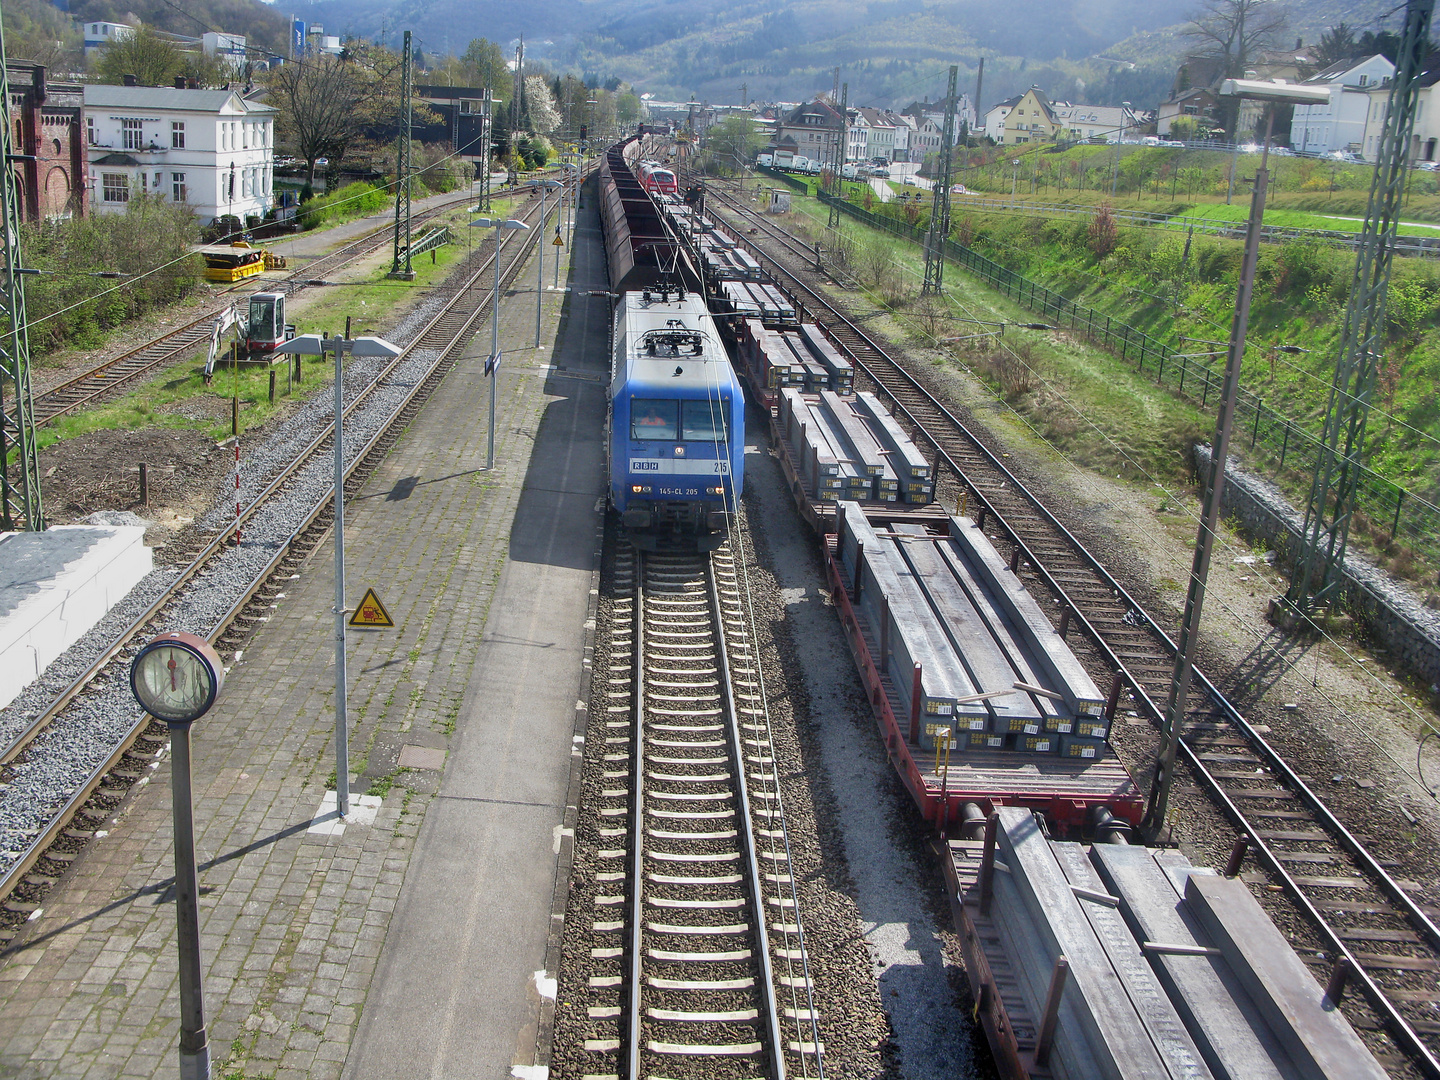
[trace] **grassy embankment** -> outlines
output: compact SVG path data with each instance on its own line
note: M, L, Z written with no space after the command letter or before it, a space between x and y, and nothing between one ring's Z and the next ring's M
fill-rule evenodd
M229 437L231 400L239 390L242 431L263 424L279 411L289 408L294 396L330 384L334 358L305 357L303 384L288 390L286 367L277 365L277 395L274 404L269 401L269 367L245 364L236 371L221 363L208 387L202 378L206 351L203 347L185 362L169 367L166 372L95 408L61 418L39 430L37 443L41 447L93 431L150 427L198 430L217 440ZM286 314L301 333L342 332L347 315L352 318L352 334L379 332L421 296L425 288L440 283L480 240L467 226L471 216L463 204L435 219L451 226L457 242L436 249L434 262L424 254L412 264L417 277L413 283L386 280L391 258L386 250L339 277L343 284L310 291L291 301ZM495 199L496 213L509 213L513 199ZM265 289L266 277L251 279L255 292Z
M1162 228L1119 227L1112 252L1097 255L1087 216L1042 217L961 207L954 212L954 236L988 257L1091 308L1176 343L1181 335L1221 342L1228 338L1241 252L1240 242L1195 234L1187 256L1185 234ZM1095 359L1067 334L1054 334L1046 344L1030 343L1045 379L1017 378L1015 364L993 354L963 358L1004 395L1019 415L1078 462L1125 475L1128 461L1133 472L1171 481L1189 468L1185 454L1176 452L1198 435L1208 438L1213 421L1111 357L1112 367ZM1353 253L1313 242L1262 247L1242 384L1271 406L1317 434L1321 426L1353 265ZM1434 391L1440 372L1440 271L1424 260L1397 258L1389 299L1385 351L1368 430L1369 463L1382 475L1433 502L1440 498L1440 409ZM845 229L862 282L888 305L903 311L920 310L916 246L846 220ZM962 313L972 317L1025 318L1019 309L955 268L946 277ZM1396 570L1408 570L1413 556L1384 542L1389 523L1360 523ZM1293 473L1276 477L1302 506L1310 477ZM823 223L824 211L809 200L798 199L798 214ZM907 219L916 215L916 207L887 206L883 212ZM1294 193L1296 202L1330 197L1313 191ZM1282 343L1310 352L1288 355L1274 350ZM965 332L958 320L944 328L943 337ZM923 228L929 208L920 207L916 222ZM1275 471L1278 463L1261 459L1254 464ZM1350 191L1348 210L1365 193ZM1056 407L1061 396L1075 407ZM885 270L886 254L896 269Z

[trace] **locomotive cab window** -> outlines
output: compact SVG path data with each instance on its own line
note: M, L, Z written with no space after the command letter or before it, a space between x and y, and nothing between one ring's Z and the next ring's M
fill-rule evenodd
M678 415L680 403L675 400L653 399L631 399L631 412L632 439L640 440L658 440L673 441L677 439L679 431Z
M725 411L728 402L724 400L688 400L683 403L681 440L686 440L725 443L728 436Z

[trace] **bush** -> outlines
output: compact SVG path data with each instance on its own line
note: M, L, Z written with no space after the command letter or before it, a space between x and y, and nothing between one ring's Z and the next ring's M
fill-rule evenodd
M301 228L307 230L379 212L385 209L393 195L385 188L357 181L333 192L306 202L300 208L298 219Z
M197 256L187 256L188 247L199 239L198 223L189 209L153 196L133 194L125 214L107 214L40 225L22 225L21 241L28 266L58 272L25 278L31 343L41 350L67 344L85 346L95 343L103 332L187 295L203 278L203 261ZM128 275L119 286L87 276L101 270Z
M1108 203L1101 203L1089 225L1088 236L1090 250L1098 260L1102 260L1117 248L1119 237L1119 231L1111 208Z

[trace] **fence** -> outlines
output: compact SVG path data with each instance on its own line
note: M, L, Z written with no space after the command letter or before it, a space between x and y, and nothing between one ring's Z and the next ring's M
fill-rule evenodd
M1169 215L1147 211L1112 208L1112 214L1119 223L1139 226L1184 229L1243 240L1246 230L1245 221L1227 221L1193 215ZM991 199L951 194L951 208L966 207L985 212L1012 212L1042 215L1067 215L1091 218L1096 208L1073 205L1050 205L1027 203L1005 198ZM1309 229L1264 225L1261 230L1261 242L1281 243L1296 241L1314 241L1340 247L1355 248L1359 246L1359 233L1340 230ZM1393 250L1422 256L1440 254L1440 235L1433 237L1398 237Z
M944 241L944 255L1014 301L1058 325L1081 334L1136 366L1138 371L1183 395L1198 398L1203 411L1213 395L1218 403L1223 386L1223 359L1191 355L1145 332L1079 304L1008 269L947 237ZM1356 515L1363 515L1377 544L1392 541L1422 554L1430 562L1440 562L1440 507L1361 465L1356 501ZM1268 407L1260 397L1242 388L1239 392L1234 419L1234 445L1265 451L1276 463L1276 475L1288 475L1293 482L1304 485L1314 473L1321 447L1319 440L1306 429ZM918 244L923 243L923 231L909 224L821 194L821 201L862 222Z

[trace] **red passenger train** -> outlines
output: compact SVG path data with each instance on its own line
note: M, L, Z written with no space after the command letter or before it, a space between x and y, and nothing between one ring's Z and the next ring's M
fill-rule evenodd
M641 184L652 196L667 195L678 195L678 185L675 173L658 162L644 161L639 164L637 171Z

